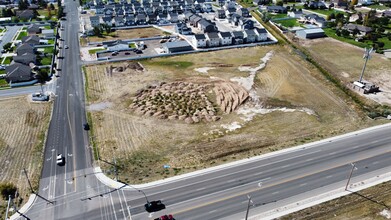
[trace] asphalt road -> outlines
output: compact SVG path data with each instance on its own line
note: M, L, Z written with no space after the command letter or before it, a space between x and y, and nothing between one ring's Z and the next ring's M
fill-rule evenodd
M3 49L3 47L6 43L11 42L13 38L19 29L21 29L21 27L19 26L6 26L7 31L6 32L2 37L2 39L0 43L0 48ZM0 55L1 57L1 52Z
M153 186L142 188L150 201L161 199L166 206L165 210L152 214L146 213L143 207L146 201L143 195L136 190L111 189L105 186L96 179L92 170L92 157L88 142L88 133L82 129L82 124L86 121L85 116L83 86L79 55L77 1L66 1L67 18L65 30L63 34L64 43L70 47L61 51L65 57L61 64L61 75L57 81L57 93L44 154L44 161L40 183L39 195L43 197L38 199L26 214L29 219L131 219L153 219L161 214L172 213L178 219L243 219L247 202L247 195L250 194L255 205L251 210L250 215L258 214L284 205L289 201L301 198L305 195L325 192L336 187L343 187L347 180L351 167L350 163L355 162L358 169L354 171L352 182L360 181L362 177L367 177L391 168L391 126L337 139L311 147L301 148L297 150L222 168ZM61 152L66 158L65 166L56 165L55 156Z

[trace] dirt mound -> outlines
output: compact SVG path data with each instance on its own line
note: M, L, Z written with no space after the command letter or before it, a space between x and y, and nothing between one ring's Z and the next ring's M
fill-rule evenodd
M156 117L162 119L177 120L175 119L183 120L187 123L198 123L202 121L209 121L206 116L216 116L216 110L213 106L212 102L208 100L208 98L205 93L207 86L205 85L201 85L189 82L178 81L169 83L162 82L156 85L152 85L138 91L135 98L130 106L137 114Z
M108 76L112 76L113 73L118 72L124 72L128 70L134 70L142 72L145 70L142 64L138 62L129 62L122 65L116 66L110 65L105 67L105 75Z
M248 92L241 86L237 84L230 82L217 82L219 83L215 83L214 91L216 95L216 101L217 103L220 107L223 112L228 113L232 112L248 98L249 96Z

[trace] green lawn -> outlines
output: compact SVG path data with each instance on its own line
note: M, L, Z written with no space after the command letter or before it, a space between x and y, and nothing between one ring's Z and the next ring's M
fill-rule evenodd
M51 47L45 47L44 49L44 53L53 53L54 47L55 46Z
M42 10L37 10L37 11L41 17L42 16L48 17L49 13L48 10L44 9L40 9ZM52 14L54 14L54 11L52 11Z
M17 40L21 40L23 37L27 36L27 32L26 31L23 31L19 32L19 34L17 38Z
M52 45L53 44L54 46L54 39L50 39L47 41L49 42L47 43Z
M386 49L391 49L391 41L386 37L382 37L384 38L379 38L378 40L379 42L383 42L385 44L383 48Z
M50 65L52 60L52 56L46 56L48 57L43 57L41 61L41 65Z
M97 49L92 49L88 51L90 55L91 54L94 54L100 51L104 51L107 49L101 48L95 48Z
M280 24L285 27L289 28L297 26L298 28L300 25L298 21L297 23L297 19L293 18L292 19L288 19L284 20L272 21L279 24Z
M136 43L133 42L129 44L129 48L136 48Z
M368 5L370 6L365 6L372 9L386 10L390 8L389 7L382 5Z
M324 28L325 34L329 37L336 39L340 41L342 41L356 46L364 48L369 46L370 44L362 42L356 42L354 39L350 38L345 38L341 36L337 36L335 30L334 30L330 28Z
M10 64L12 62L13 58L11 57L6 57L5 59L4 57L2 64Z
M326 15L326 16L331 14L334 13L335 15L339 13L346 15L346 13L344 12L339 11L332 9L333 10L324 9L326 10L316 9L307 9L307 10L321 14Z
M8 87L9 86L5 79L0 79L0 87Z
M288 17L287 14L270 14L272 20L275 19L283 18Z

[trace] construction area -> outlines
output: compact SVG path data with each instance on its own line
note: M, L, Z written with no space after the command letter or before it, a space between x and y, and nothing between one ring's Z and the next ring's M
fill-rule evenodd
M331 84L313 67L292 51L283 46L271 46L237 49L145 60L138 62L128 62L104 64L84 67L87 83L88 112L91 118L93 138L101 159L108 161L116 160L119 165L119 178L124 181L135 183L147 182L200 169L235 160L265 153L375 125L385 122L371 120L345 95ZM113 168L103 163L100 164L108 175L114 175Z

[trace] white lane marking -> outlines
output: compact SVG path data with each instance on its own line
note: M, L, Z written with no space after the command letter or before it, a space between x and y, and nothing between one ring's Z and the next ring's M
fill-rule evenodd
M52 155L50 158L49 158L45 160L50 161L52 159Z
M124 219L126 219L126 215L124 209L124 207L122 203L122 199L119 191L117 190L118 197L120 205L121 205L121 210L120 208L121 211L119 212L122 212Z
M110 198L112 206L114 216L116 220L117 220L117 214L116 213L114 204L113 199L111 193L110 194Z
M49 185L48 185L42 189L44 190L42 191L46 191L49 187Z
M307 183L304 183L300 184L300 186L304 186L308 184Z
M271 193L274 195L279 193L279 191L277 191L275 192Z
M335 152L331 152L333 153L329 153L328 155L333 155L337 153Z
M69 154L68 152L68 157L72 157L73 155L74 154Z
M237 180L235 179L230 179L232 180L228 180L227 183L233 182Z
M379 162L380 161L375 161L371 164L378 164Z
M207 212L209 213L213 213L218 211L216 210L212 210L212 211Z
M306 162L314 160L314 158L310 158L306 160Z
M269 177L259 180L261 182L268 180L272 179L270 178L272 177Z
M131 217L131 213L129 207L130 207L127 202L126 197L123 190L121 190L124 201L127 209L128 214L128 218L131 220L132 218Z
M330 175L325 178L330 178L334 176Z
M197 191L200 191L205 189L205 187L201 188L195 190Z
M279 167L281 168L286 168L290 166L291 165L285 165L283 166Z

